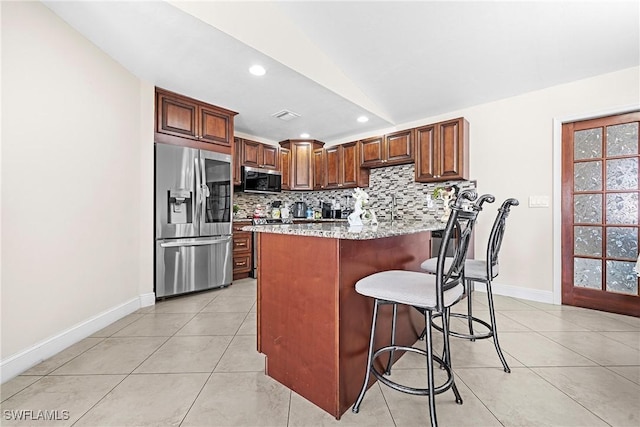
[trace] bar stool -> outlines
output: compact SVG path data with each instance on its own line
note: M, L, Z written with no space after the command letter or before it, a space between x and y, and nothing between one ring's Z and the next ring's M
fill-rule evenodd
M448 327L448 309L462 297L464 290L464 280L463 269L472 229L477 213L464 212L462 208L463 200L474 201L477 196L474 190L467 190L460 193L453 207L443 234L443 241L437 258L435 275L415 271L393 270L376 273L359 280L354 288L360 294L374 299L372 322L365 377L361 391L352 409L354 413L358 412L365 395L371 374L375 376L380 382L394 389L405 393L428 396L431 422L431 426L437 426L435 403L435 395L452 388L457 403L462 405L462 399L455 384L451 363ZM393 341L395 320L392 325L392 344L373 351L379 306L389 304L403 304L412 306L424 313L425 322L426 350L416 347L395 345ZM374 361L384 353L390 353L390 360L396 350L413 352L426 356L427 370L427 388L415 388L400 384L389 379L375 368ZM433 353L432 325L433 316L438 313L443 314L443 326L444 352L441 359ZM448 246L453 244L450 238L455 232L460 241L450 262L450 268L445 268L445 260ZM447 379L443 384L436 386L434 379L434 359L446 371Z
M491 230L487 246L486 260L467 259L464 266L465 284L467 300L467 313L449 313L451 317L465 318L468 322L469 334L449 330L450 335L457 337L471 340L493 338L493 342L505 372L510 373L510 369L499 345L491 286L493 280L498 274L498 257L504 235L505 223L512 206L519 206L518 199L510 198L502 203ZM474 282L486 283L487 296L489 308L490 323L473 316L471 294L474 289ZM421 263L421 269L433 274L437 274L438 258L432 258ZM489 330L485 333L474 332L473 322L481 324ZM434 328L443 331L441 327L434 324ZM449 258L445 262L445 266L453 260Z

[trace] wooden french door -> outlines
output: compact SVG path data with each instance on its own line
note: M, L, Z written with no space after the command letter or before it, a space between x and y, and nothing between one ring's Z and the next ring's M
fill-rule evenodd
M639 138L640 112L630 113L564 124L562 138L562 303L629 315L640 316L640 300L638 276L634 270L638 256L639 212Z

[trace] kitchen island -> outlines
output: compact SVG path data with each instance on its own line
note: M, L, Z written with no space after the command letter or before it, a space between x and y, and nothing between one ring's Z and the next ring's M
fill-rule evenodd
M364 378L373 306L373 301L355 292L355 283L360 279L376 272L393 269L400 269L420 271L420 263L430 257L430 231L444 229L444 223L437 221L425 222L392 222L355 229L344 223L320 223L277 225L245 226L242 230L258 232L257 321L257 350L266 355L265 373L312 402L338 419L355 402ZM404 345L412 345L424 328L424 317L415 310L400 306L398 315L396 343ZM376 348L390 342L391 306L383 306L379 315Z

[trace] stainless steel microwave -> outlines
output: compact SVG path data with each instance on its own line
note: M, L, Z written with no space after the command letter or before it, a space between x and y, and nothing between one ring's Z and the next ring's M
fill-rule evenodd
M273 170L242 166L242 191L246 192L261 193L274 193L281 192L281 185L282 179L281 172Z

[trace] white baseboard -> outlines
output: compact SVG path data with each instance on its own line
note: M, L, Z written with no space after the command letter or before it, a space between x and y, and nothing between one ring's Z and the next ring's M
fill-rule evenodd
M492 289L493 295L499 295L517 298L531 301L554 304L554 298L553 291L545 291L519 287L515 286L497 283L493 282L492 285ZM486 288L485 284L479 282L475 282L474 289L482 292L486 292Z
M140 298L140 307L146 307L150 306L155 305L155 293L151 293L141 294L139 298Z
M142 307L150 306L155 304L155 293L147 293L107 310L65 330L1 361L0 366L0 383L3 383L16 376L35 365L89 336Z

